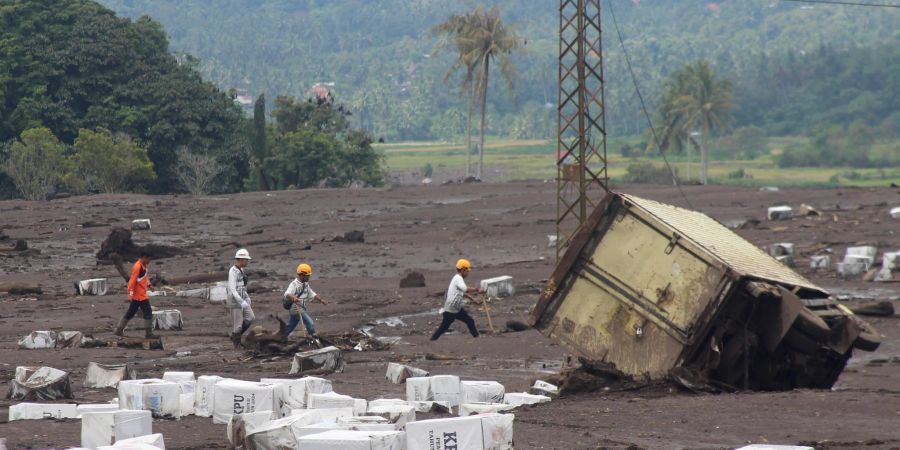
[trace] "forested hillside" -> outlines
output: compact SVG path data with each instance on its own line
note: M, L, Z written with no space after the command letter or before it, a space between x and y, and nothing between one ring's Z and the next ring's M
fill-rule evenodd
M254 96L264 91L270 100L282 95L305 96L314 83L329 83L338 100L350 107L359 126L389 140L447 138L462 133L466 108L453 79L448 85L442 81L453 57L448 50L436 53L431 28L453 14L470 10L481 2L421 0L219 0L215 2L170 0L100 0L120 14L136 17L146 14L162 22L170 37L172 51L189 53L201 59L200 72L224 88L237 88ZM696 59L709 59L720 74L734 83L739 106L736 126L759 126L774 134L800 134L823 122L846 125L858 119L876 127L900 104L900 11L893 9L795 3L773 0L725 0L717 2L687 2L680 0L614 0L613 6L644 94L654 108L667 74ZM527 41L524 52L514 57L519 71L514 96L506 94L499 79L491 89L489 132L519 138L547 137L555 127L558 2L549 0L497 0L486 4L496 7ZM604 4L608 123L614 133L637 135L645 128L606 1Z

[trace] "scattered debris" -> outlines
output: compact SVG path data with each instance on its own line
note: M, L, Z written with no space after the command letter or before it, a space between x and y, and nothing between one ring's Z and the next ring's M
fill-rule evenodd
M56 344L55 348L59 349L68 348L74 348L81 347L84 339L83 333L79 331L61 331L57 333L56 340Z
M164 438L162 434L156 433L124 439L119 439L113 444L112 449L143 450L157 449L164 450L165 448Z
M27 369L22 371L17 370L16 377L10 383L7 398L12 400L27 401L66 399L74 398L71 387L69 374L64 371L49 367L40 367L33 371Z
M105 278L98 278L94 279L90 279L74 282L75 292L76 295L83 296L87 295L100 296L106 295L108 288L108 280Z
M22 420L62 419L73 419L78 417L77 404L57 404L35 403L20 403L9 406L9 421Z
M746 389L779 390L799 388L831 388L855 348L870 352L880 341L870 326L843 309L824 290L774 260L752 244L704 214L624 194L610 193L600 204L567 249L533 312L536 329L560 341L585 362L582 373L599 377L601 387L605 376L646 384L673 379L693 387L708 386L727 390ZM776 215L786 211L782 208L770 212ZM653 352L654 358L642 357Z
M516 320L508 320L505 325L505 329L504 332L517 332L526 331L532 328L524 322Z
M331 240L334 242L359 243L365 243L364 232L359 230L353 230L344 233L343 235L336 236Z
M892 302L888 301L881 301L879 302L867 303L850 307L850 309L853 313L858 315L890 317L896 313Z
M386 318L378 319L373 322L370 322L371 325L385 325L389 327L395 327L406 326L406 324L401 318L396 316Z
M892 208L889 212L890 216L895 219L900 219L900 207L894 207L896 208Z
M818 210L810 205L804 204L800 204L802 205L798 208L797 215L800 216L820 216L823 214Z
M420 272L416 271L410 271L401 279L399 284L400 288L409 288L424 287L426 286L425 279L424 275Z
M556 385L540 380L536 380L530 390L531 394L551 397L555 397L559 395L559 389Z
M82 228L87 228L106 227L111 225L108 223L102 223L94 221L88 221L81 224Z
M131 230L151 230L151 224L150 219L134 219L131 224Z
M182 330L183 324L182 314L179 310L173 309L168 310L157 310L152 312L152 325L154 330L173 330L178 331Z
M428 372L424 370L409 366L391 362L387 364L386 377L387 380L394 384L403 384L407 378L414 377L425 377L430 376Z
M442 401L408 401L407 403L415 408L416 412L429 413L437 413L452 414L452 408L448 402Z
M132 380L137 378L135 371L126 364L112 365L104 365L93 362L89 362L83 386L86 388L115 388L121 380Z
M769 254L774 257L783 256L794 256L794 247L795 247L793 243L777 243L769 245Z
M33 331L18 341L18 347L21 349L48 349L56 347L56 341L57 337L55 332L51 331Z
M342 372L344 364L341 350L334 346L331 346L320 349L297 353L294 356L289 374L300 374L317 371Z
M132 231L119 227L115 227L110 232L107 238L102 242L101 247L96 256L98 260L105 261L112 261L115 255L128 260L136 260L142 252L146 252L154 259L168 258L185 253L185 251L179 248L163 245L151 244L144 246L139 246L134 243L132 239Z
M858 277L866 272L866 265L864 261L851 261L849 262L845 260L844 262L837 263L836 266L837 273L841 276L845 278Z
M0 282L0 292L6 292L12 295L28 295L32 294L41 295L43 292L41 287L37 285L32 285L24 283L12 282Z
M502 276L483 280L480 283L480 287L488 298L500 298L514 295L515 291L511 276Z
M558 235L547 235L548 240L548 244L547 246L548 248L552 248L556 247L558 240Z
M764 187L760 187L759 190L761 192L779 192L779 188L776 186L766 186Z
M831 260L831 255L815 255L811 256L810 261L810 269L826 269L830 266Z
M152 435L152 416L150 411L142 410L118 410L116 411L108 411L84 413L81 420L81 446L92 449L102 446L108 446L117 441L140 436Z
M768 208L767 219L771 221L780 220L790 220L793 216L793 209L789 206L777 206Z

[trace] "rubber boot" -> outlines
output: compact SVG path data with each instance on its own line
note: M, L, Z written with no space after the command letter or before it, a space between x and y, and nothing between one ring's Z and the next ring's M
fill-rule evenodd
M116 327L114 331L114 335L116 336L123 337L124 335L124 330L129 320L124 318L121 318Z
M237 349L241 348L241 333L231 333L230 338L233 344L235 349Z
M251 327L253 322L251 321L244 321L242 322L241 335L245 332Z
M145 332L145 339L155 339L159 338L159 336L153 334L153 323L152 319L145 319L144 322L146 331Z

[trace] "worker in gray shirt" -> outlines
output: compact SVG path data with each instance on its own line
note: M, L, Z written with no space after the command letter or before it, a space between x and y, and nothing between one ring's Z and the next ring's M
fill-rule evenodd
M235 348L239 348L241 344L241 337L244 332L249 329L255 317L251 305L251 300L247 292L247 277L244 270L249 264L251 258L247 249L239 249L235 255L235 263L229 270L227 287L228 293L225 304L226 309L230 310L232 317L232 328L231 339L234 344Z

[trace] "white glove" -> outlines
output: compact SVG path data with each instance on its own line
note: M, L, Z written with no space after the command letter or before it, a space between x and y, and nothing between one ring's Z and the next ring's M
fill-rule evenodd
M244 301L247 306L250 306L251 304L251 298L247 297Z
M246 309L250 306L249 303L250 302L244 301L240 304L241 308L242 309Z

